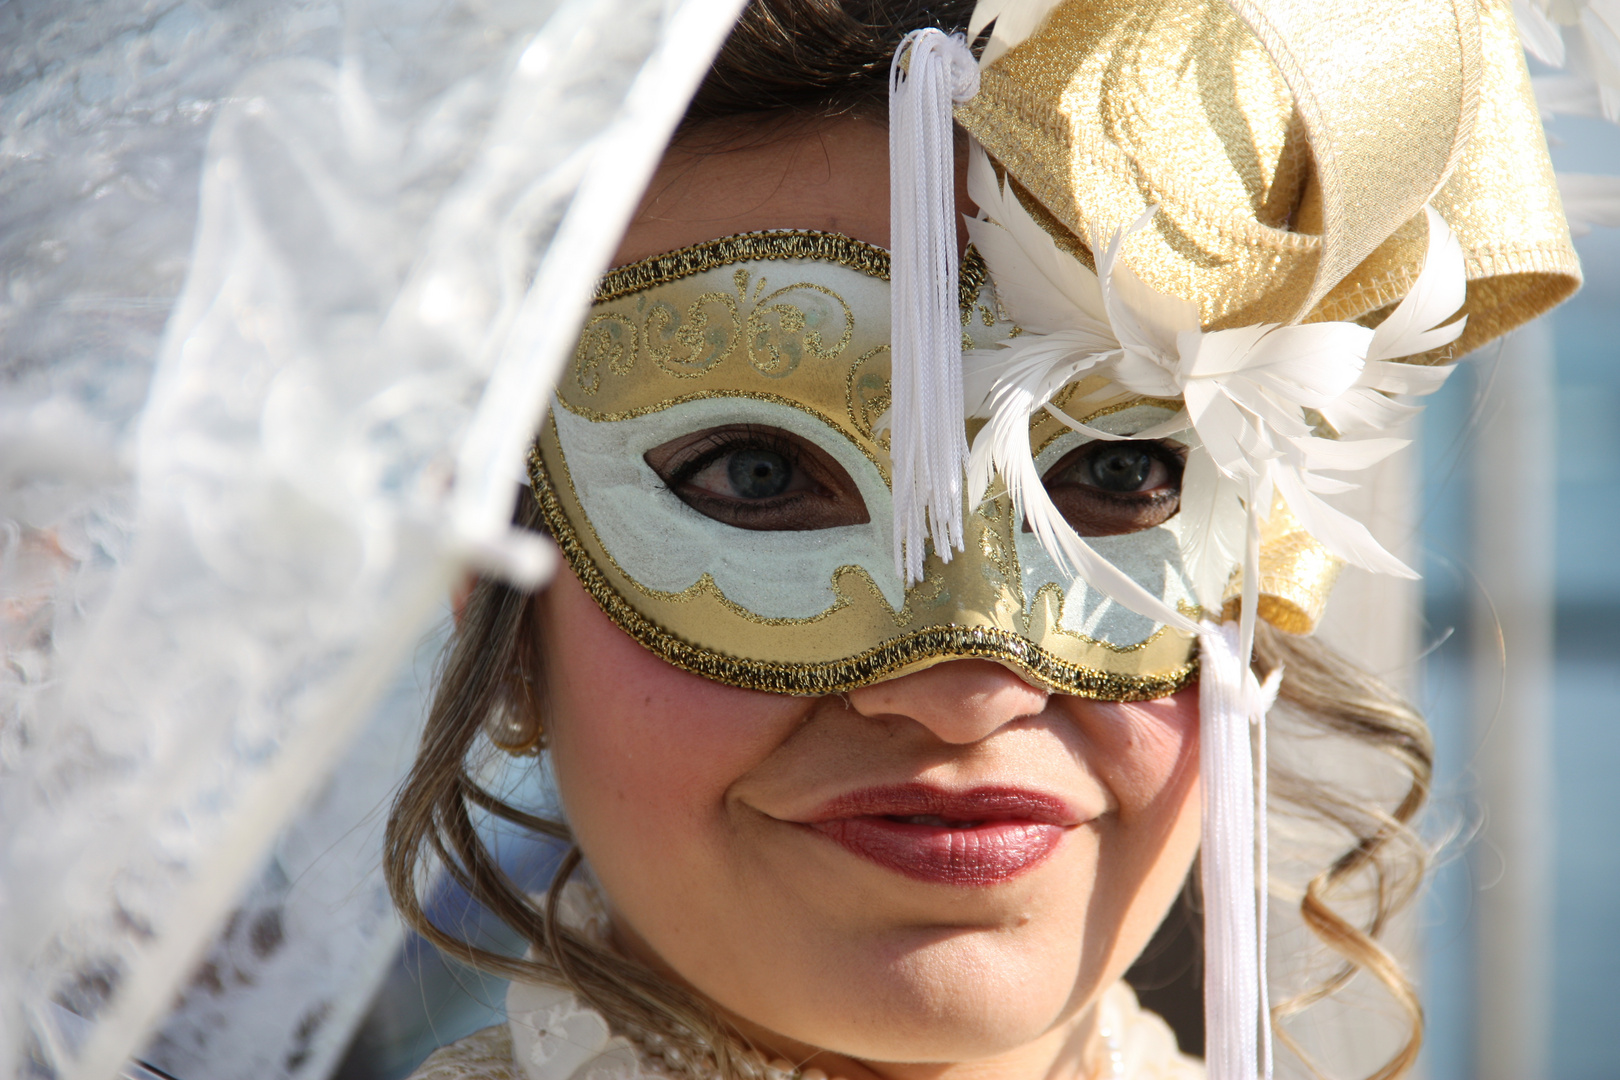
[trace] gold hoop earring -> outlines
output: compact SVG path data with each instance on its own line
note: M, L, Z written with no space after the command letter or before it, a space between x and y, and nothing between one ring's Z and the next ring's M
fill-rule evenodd
M483 722L485 734L496 747L505 753L516 756L537 756L544 747L544 726L536 709L521 710L514 708L510 702L502 701L493 707Z

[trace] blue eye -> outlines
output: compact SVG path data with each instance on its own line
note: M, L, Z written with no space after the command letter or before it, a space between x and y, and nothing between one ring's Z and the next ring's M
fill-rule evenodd
M675 439L647 452L644 459L674 496L703 515L736 528L755 531L804 531L860 524L870 521L862 496L848 472L828 452L802 436L771 427L739 424L709 429Z
M726 472L731 486L738 497L746 499L764 499L780 495L789 487L794 477L794 467L783 455L764 448L748 448L738 450L729 455Z

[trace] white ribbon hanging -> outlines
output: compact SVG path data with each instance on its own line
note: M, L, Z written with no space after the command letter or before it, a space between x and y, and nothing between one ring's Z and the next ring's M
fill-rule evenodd
M968 456L963 415L953 104L969 100L978 90L980 72L964 37L926 28L908 34L894 54L890 76L891 330L891 440L897 569L908 586L921 579L927 540L944 562L963 546L963 482Z
M1249 1080L1272 1076L1267 960L1266 716L1277 697L1282 671L1274 670L1262 685L1255 677L1241 648L1241 632L1235 621L1219 625L1204 623L1200 637L1200 777L1202 796L1201 882L1204 900L1206 1065L1210 1080Z

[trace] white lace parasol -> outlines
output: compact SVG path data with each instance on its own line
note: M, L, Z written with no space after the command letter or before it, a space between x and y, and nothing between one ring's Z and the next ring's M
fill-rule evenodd
M439 611L449 582L470 564L533 584L549 572L548 550L508 526L521 452L624 224L684 105L742 4L737 0L121 0L69 4L22 0L0 8L0 529L4 667L0 667L0 1059L8 1073L103 1079L142 1046L282 835L271 866L309 866L350 832L368 790L385 795L420 712L411 696L378 714L374 707ZM333 768L372 715L385 763L355 766L365 783L328 785ZM354 970L394 931L386 913L355 930ZM363 857L325 888L358 889L373 870ZM250 980L256 942L251 901L240 929ZM301 831L283 828L316 795Z

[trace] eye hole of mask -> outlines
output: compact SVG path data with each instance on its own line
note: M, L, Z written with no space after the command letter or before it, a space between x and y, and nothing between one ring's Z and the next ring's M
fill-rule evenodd
M662 444L645 454L643 458L676 497L705 516L734 527L756 531L805 531L868 523L870 516L853 478L828 453L808 440L778 428L756 425L729 425L693 433Z
M1185 449L1178 444L1161 441L1096 441L1078 447L1055 464L1045 475L1042 483L1067 522L1081 537L1129 534L1159 525L1178 513Z

